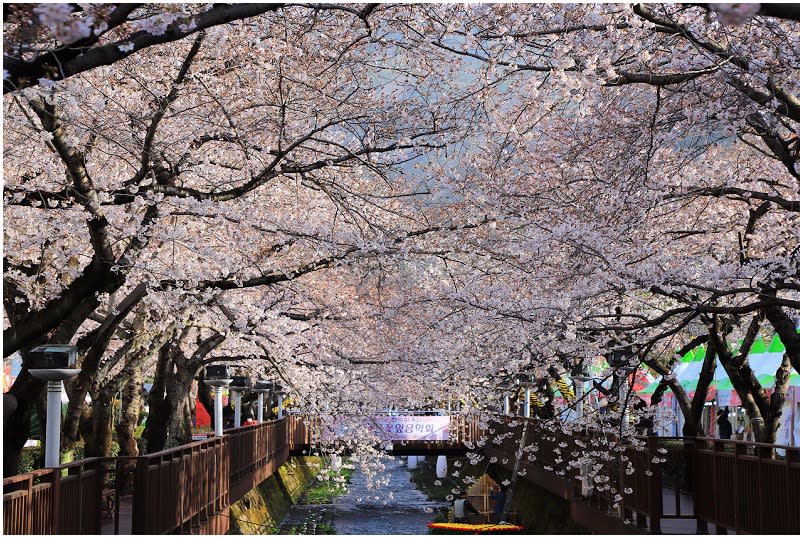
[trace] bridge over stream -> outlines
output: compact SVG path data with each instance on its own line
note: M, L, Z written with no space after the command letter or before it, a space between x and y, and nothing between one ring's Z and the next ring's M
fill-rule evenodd
M536 419L499 417L487 432L479 429L476 421L464 416L453 415L446 440L395 440L387 447L393 454L462 454L469 450L482 453L510 472L518 458L523 428L527 428L518 470L520 477L569 502L572 519L592 531L606 533L658 532L691 533L705 530L709 524L719 533L731 531L764 534L800 534L800 520L794 512L800 504L800 448L701 438L643 437L644 451L623 446L603 463L603 473L620 496L610 495L611 489L593 488L590 492L581 484L579 468L569 466L570 454L609 434L595 431L573 436L545 430ZM308 454L322 435L317 423L291 415L283 419L224 431L225 435L138 457L90 458L62 465L59 469L45 469L3 479L4 530L5 534L223 534L229 529L231 505L272 474L294 454ZM625 473L627 459L633 463L633 474Z

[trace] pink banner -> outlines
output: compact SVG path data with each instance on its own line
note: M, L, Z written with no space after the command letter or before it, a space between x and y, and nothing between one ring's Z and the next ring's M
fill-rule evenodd
M449 440L449 434L450 416L415 416L407 415L405 416L379 416L374 419L375 423L382 431L381 438L390 441L417 440Z

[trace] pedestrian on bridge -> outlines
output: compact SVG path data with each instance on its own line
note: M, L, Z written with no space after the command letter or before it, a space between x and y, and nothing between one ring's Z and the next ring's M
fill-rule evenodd
M732 435L732 426L728 418L728 414L729 412L727 407L718 411L718 416L717 423L719 428L718 430L720 439L731 439Z

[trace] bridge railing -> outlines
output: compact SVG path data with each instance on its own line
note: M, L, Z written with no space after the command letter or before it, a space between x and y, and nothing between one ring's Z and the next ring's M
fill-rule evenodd
M266 422L262 424L244 427L227 431L225 436L229 441L230 464L230 503L235 502L276 471L289 457L290 447L288 431L291 424L289 419Z
M691 459L694 487L698 494L694 496L694 513L697 518L722 527L753 534L800 534L800 518L797 513L800 502L800 447L702 438L698 437L683 442Z
M145 534L186 533L227 529L227 518L215 517L273 473L288 459L291 442L307 434L300 421L283 419L225 431L224 435L137 457L90 458L63 465L58 469L44 469L7 478L3 480L4 534L101 534L104 519L113 519L113 534ZM120 525L120 505L130 498L130 520Z
M651 531L660 531L661 519L695 519L739 532L766 534L800 534L800 519L793 514L800 502L800 447L794 447L696 437L688 438L638 437L644 445L642 450L619 442L613 433L588 430L577 436L549 430L538 420L513 417L493 423L488 433L487 454L511 468L518 450L523 421L529 420L526 446L523 452L522 472L539 485L566 499L581 498L581 469L570 465L576 456L595 449L604 457L592 462L601 478L592 482L593 490L586 502L607 508L618 505L620 516L642 525L648 525ZM611 450L598 443L602 437Z
M132 523L131 533L138 534L189 533L200 527L229 505L230 473L230 460L229 439L224 436L211 438L155 453L137 457L133 482Z
M100 505L103 476L103 458L90 458L63 465L58 469L43 469L3 479L3 494L4 534L85 534L100 533Z

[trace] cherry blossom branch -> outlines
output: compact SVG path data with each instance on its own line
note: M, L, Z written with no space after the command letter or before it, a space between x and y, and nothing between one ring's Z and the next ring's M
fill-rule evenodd
M726 186L720 186L716 187L710 187L692 188L683 193L669 196L668 198L679 198L689 196L701 196L718 197L727 196L734 200L747 202L751 199L760 200L773 203L785 210L793 212L800 212L800 200L793 200L785 198L779 195L751 190L738 187Z
M108 44L95 47L78 46L55 50L40 54L30 62L12 56L4 55L3 66L8 73L4 81L4 94L35 85L42 78L61 80L103 65L110 65L149 47L178 40L184 37L211 27L262 14L279 10L284 4L215 4L208 10L196 15L174 21L160 36L143 30ZM126 5L122 4L112 15L111 22L118 27L139 5ZM85 45L95 45L95 38Z

